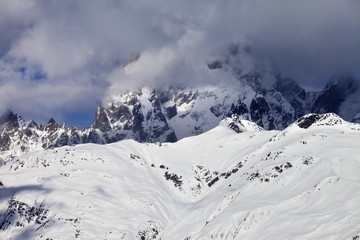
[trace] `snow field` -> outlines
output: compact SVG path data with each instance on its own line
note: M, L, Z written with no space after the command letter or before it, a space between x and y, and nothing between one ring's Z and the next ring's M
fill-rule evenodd
M131 140L105 145L88 144L34 152L17 158L0 167L0 180L4 186L0 187L0 239L20 239L25 236L29 239L182 239L352 239L360 234L360 170L359 125L342 122L331 126L318 124L302 130L295 123L283 131L250 131L237 134L223 124L201 135L182 139L176 143L150 144L141 144ZM30 208L41 209L41 203L46 211L39 213L45 218L41 220ZM11 206L12 198L18 205ZM21 213L19 205L27 211ZM13 208L15 214L9 214Z

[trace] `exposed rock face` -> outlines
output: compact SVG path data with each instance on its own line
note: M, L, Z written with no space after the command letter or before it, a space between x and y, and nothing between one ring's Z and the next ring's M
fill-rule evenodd
M301 128L305 129L316 126L318 127L321 126L327 126L342 125L346 124L346 122L340 117L336 114L332 113L321 114L317 114L311 113L313 114L308 114L300 118L293 124L289 127L291 128L291 126L296 125ZM351 125L352 123L347 123L347 124Z
M11 111L7 111L2 117L1 115L0 121L0 125L2 125L6 128L7 132L9 132L16 131L19 127L19 122L16 115L12 112Z
M297 120L297 125L301 128L307 129L308 128L313 124L317 122L321 117L320 115L316 114L312 114L299 118L301 119Z
M2 151L6 151L10 150L11 140L10 136L12 135L18 130L19 126L19 122L17 117L13 112L9 111L7 111L4 115L0 117L0 129L1 133L0 138L0 150Z
M263 131L265 130L256 124L256 123L242 119L238 116L239 115L234 114L230 117L226 118L225 119L221 121L219 125L225 126L231 129L237 133L247 132L254 131Z
M312 112L321 113L325 113L332 112L338 114L346 120L351 121L356 115L360 113L360 83L353 78L348 76L342 76L344 77L335 78L331 79L324 89L315 101L312 108Z
M307 99L306 91L299 86L296 82L296 81L290 78L285 78L278 80L275 86L275 87L289 103L292 107L294 109L296 118L298 118L302 116L306 113L307 109L305 104Z
M251 120L255 122L259 125L264 127L265 125L266 124L268 129L274 129L275 127L273 122L273 118L269 118L270 108L266 100L262 97L257 97L252 100L250 107L250 112Z
M103 132L109 131L111 129L110 124L110 122L106 114L104 109L101 107L99 107L96 112L94 126L95 129L98 129Z
M302 89L292 78L282 78L279 72L259 65L249 69L242 61L242 54L251 54L251 50L247 48L242 49L238 46L232 45L223 56L219 56L207 64L210 71L221 71L230 72L233 77L225 86L179 87L169 87L163 86L159 88L149 87L127 90L108 96L105 102L97 109L93 125L81 130L57 123L51 118L46 126L40 125L32 121L27 123L20 117L10 111L4 114L0 119L0 149L2 153L0 157L4 159L8 157L39 149L86 143L106 144L126 139L132 139L142 142L174 142L180 139L205 132L218 125L221 120L235 114L241 119L248 120L254 122L264 129L284 129L305 114L312 112L319 113L333 112L348 121L360 122L360 84L351 77L333 78L322 92L309 93ZM141 56L137 54L126 66L136 63ZM303 119L303 127L307 126L311 119Z

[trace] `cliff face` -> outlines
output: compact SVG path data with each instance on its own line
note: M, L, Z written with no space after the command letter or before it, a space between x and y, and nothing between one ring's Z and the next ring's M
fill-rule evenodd
M239 118L251 121L268 130L277 129L283 129L305 114L311 112L321 113L332 112L338 114L346 120L356 122L356 114L359 114L359 105L356 99L359 89L355 80L349 80L330 84L313 98L313 102L309 105L308 94L292 80L276 81L273 88L256 91L241 78L232 88L222 87L210 87L179 89L172 88L164 89L143 88L124 92L112 98L113 99L97 109L93 125L81 130L57 123L51 118L47 125L39 125L33 121L27 122L17 115L10 111L4 114L0 119L0 142L1 158L5 159L9 157L40 149L86 143L106 144L126 139L133 139L140 142L174 142L185 137L197 135L217 126L220 121L226 117L236 114ZM347 86L346 91L338 90Z
M0 144L1 158L6 158L31 151L47 148L86 143L106 144L126 139L133 139L140 142L174 142L182 138L200 134L214 128L222 119L235 114L241 119L252 121L263 128L269 130L277 129L281 130L287 127L297 119L310 112L319 113L333 112L348 121L359 122L360 116L360 83L351 77L333 78L322 92L308 93L298 85L296 81L290 78L283 78L280 73L273 68L259 64L254 64L249 68L241 60L242 55L249 54L250 49L242 49L237 46L231 46L226 52L207 63L208 71L225 72L233 77L224 84L193 87L176 87L172 86L152 87L141 87L117 92L107 96L105 101L96 111L94 122L90 127L81 130L57 123L52 119L45 125L39 125L33 121L27 122L20 117L10 111L4 114L0 119ZM137 55L124 67L124 71L136 63L141 56Z

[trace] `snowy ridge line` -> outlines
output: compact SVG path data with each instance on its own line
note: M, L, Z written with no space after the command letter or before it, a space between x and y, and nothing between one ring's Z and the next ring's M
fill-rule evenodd
M250 130L238 132L234 126L246 126L247 122L235 116L222 122L218 127L197 136L189 137L175 143L139 143L131 139L106 145L86 144L37 151L20 156L8 161L0 167L0 239L7 239L125 239L323 239L358 239L360 224L360 177L360 151L358 144L360 137L360 125L344 121L334 114L308 114L282 131L265 131L250 124Z
M360 82L351 76L342 76L332 78L321 92L307 92L293 79L281 76L280 72L275 68L267 63L255 61L251 67L243 63L243 54L251 54L241 45L233 44L225 49L207 63L206 73L217 82L223 82L223 85L179 86L145 86L127 90L111 88L96 111L93 124L87 128L79 129L56 123L54 119L50 119L47 125L39 125L33 121L26 122L19 116L10 111L0 117L0 158L4 161L29 152L50 148L88 143L104 144L116 142L126 139L133 139L139 142L175 142L184 138L201 134L217 126L219 122L236 114L243 124L231 124L238 132L245 128L251 128L251 121L265 130L283 130L307 114L312 113L322 114L327 113L335 113L345 120L352 122L360 122ZM133 73L142 54L136 54L122 70L125 75Z

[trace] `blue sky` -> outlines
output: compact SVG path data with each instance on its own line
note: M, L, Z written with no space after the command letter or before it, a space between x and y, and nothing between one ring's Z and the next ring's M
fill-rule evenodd
M85 127L89 127L93 122L95 117L95 108L93 112L74 112L66 113L64 118L63 121L67 123L67 125L71 126L75 126L81 129Z
M0 113L10 109L28 119L32 119L44 123L51 117L79 127L88 126L93 120L96 109L114 82L111 78L114 74L134 53L139 52L154 58L172 52L176 62L183 62L186 77L192 81L206 83L199 75L199 71L187 70L205 63L212 53L231 43L246 43L260 56L272 62L276 63L283 75L292 77L307 89L321 89L333 74L351 73L360 76L360 1L344 0L306 0L302 1L286 0L235 0L223 1L219 0L181 1L153 0L121 0L95 1L65 0L61 1L49 0L2 0L0 4ZM167 57L155 61L157 65L149 65L142 74L141 84L146 83L153 84L156 79L146 80L153 68L167 69ZM125 88L138 86L139 82L126 79L116 79L116 84ZM170 84L184 80L174 77L158 80Z

